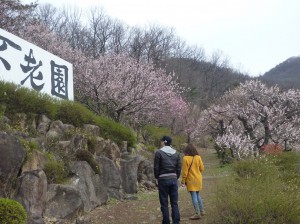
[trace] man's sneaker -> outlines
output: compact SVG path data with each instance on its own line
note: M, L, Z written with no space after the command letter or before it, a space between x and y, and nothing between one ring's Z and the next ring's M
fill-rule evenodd
M207 213L203 210L200 211L201 216L207 215L205 214Z
M201 218L199 214L195 214L189 218L191 219L189 220L197 220Z

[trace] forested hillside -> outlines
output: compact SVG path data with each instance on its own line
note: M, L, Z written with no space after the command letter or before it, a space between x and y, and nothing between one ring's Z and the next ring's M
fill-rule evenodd
M166 69L170 72L175 72L179 82L183 85L189 88L187 95L189 101L194 103L202 108L206 108L218 98L224 94L227 90L232 89L237 86L242 82L250 79L250 77L239 72L229 67L225 60L218 55L211 61L188 59L190 58L171 58L167 60L167 64Z
M286 89L291 88L295 88L300 89L300 57L292 57L279 64L264 74L261 78L261 80L269 84L277 84Z

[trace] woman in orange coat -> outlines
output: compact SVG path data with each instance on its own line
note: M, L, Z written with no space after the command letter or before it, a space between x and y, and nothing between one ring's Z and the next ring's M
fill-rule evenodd
M201 158L197 151L196 147L192 144L189 144L184 150L184 155L182 163L182 186L186 186L188 191L190 192L192 200L195 210L196 214L189 218L193 220L202 218L200 216L200 215L204 215L204 209L202 199L199 192L202 188L202 173L204 170L204 166Z

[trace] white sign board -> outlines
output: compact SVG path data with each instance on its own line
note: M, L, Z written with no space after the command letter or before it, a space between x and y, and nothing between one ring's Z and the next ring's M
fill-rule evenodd
M12 82L28 88L43 92L59 98L73 100L74 98L73 83L73 71L72 64L16 36L4 30L0 29L0 79L8 82Z

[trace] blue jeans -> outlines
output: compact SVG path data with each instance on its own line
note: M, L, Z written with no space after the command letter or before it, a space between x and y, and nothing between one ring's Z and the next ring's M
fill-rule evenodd
M200 195L199 191L190 191L191 196L194 207L197 214L200 214L200 210L201 212L204 208L201 196Z
M170 198L170 202L172 211L172 218L173 224L179 224L180 220L180 215L178 205L178 184L177 179L173 178L175 179L159 179L158 181L159 197L161 208L162 216L163 214L163 219L162 224L169 224L170 222L169 214L168 201L168 197Z

